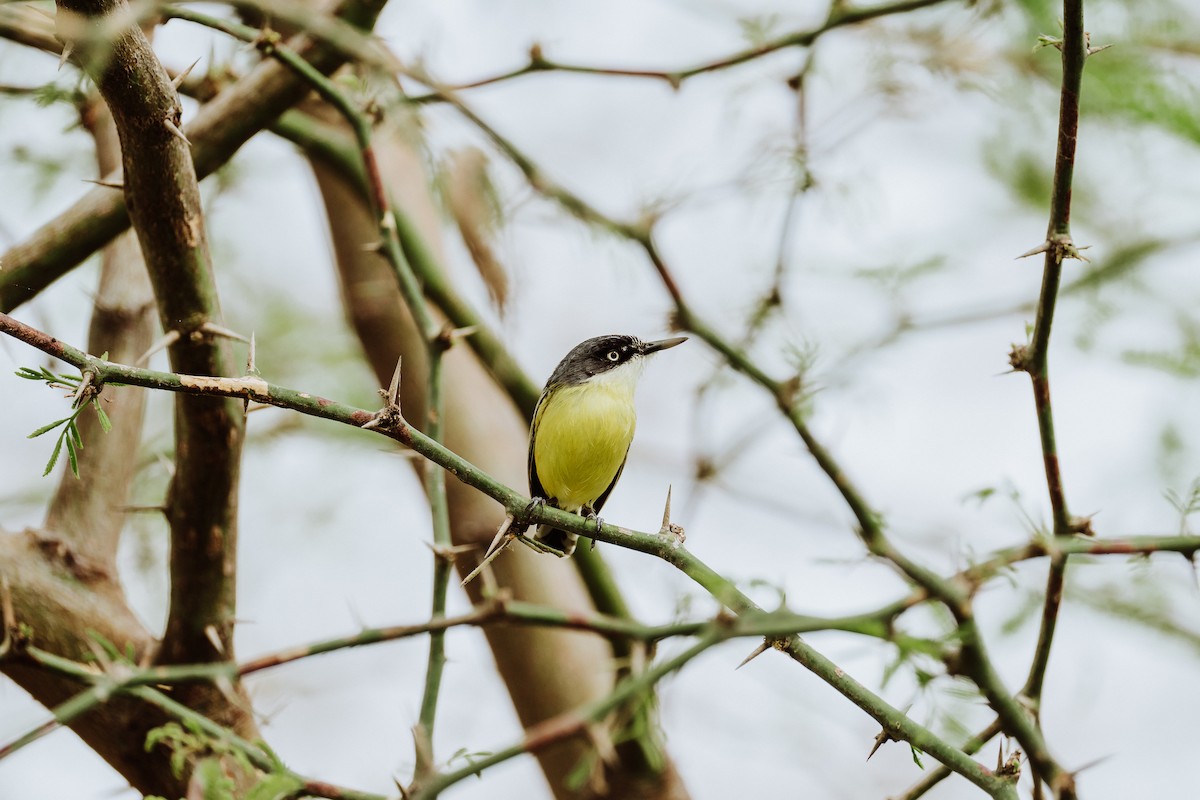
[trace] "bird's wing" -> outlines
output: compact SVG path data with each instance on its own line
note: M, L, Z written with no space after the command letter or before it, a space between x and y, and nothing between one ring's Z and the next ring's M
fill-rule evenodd
M540 422L540 418L544 409L544 402L547 392L543 392L535 408L530 430L528 453L528 476L531 498L540 498L550 499L546 494L545 490L541 483L537 473L534 455L535 436Z
M629 448L627 445L626 452L619 467L610 484L592 505L592 510L598 513L601 509L610 494L620 478L627 460Z

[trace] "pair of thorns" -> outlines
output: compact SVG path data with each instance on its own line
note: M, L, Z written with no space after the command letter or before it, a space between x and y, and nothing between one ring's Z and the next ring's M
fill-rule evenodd
M553 554L562 558L563 552L525 534L531 523L530 517L547 502L545 498L533 498L521 515L507 514L487 550L481 563L464 578L460 585L464 586L480 574L484 568L509 547L515 540L539 552ZM659 533L676 537L679 541L683 541L684 533L681 526L670 522L671 489L669 486L665 505L662 526ZM603 521L589 509L584 514L585 518L596 523L596 533L602 529ZM591 545L595 546L594 538Z

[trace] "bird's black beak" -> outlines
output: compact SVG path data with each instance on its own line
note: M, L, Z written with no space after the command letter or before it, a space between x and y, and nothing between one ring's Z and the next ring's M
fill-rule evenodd
M656 352L674 347L687 341L687 337L677 337L667 339L642 343L641 350L642 355L648 355Z

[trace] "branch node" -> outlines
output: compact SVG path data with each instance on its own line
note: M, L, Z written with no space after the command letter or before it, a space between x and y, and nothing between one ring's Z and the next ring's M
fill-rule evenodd
M400 397L402 366L402 355L397 361L389 387L385 390L380 388L379 393L386 401L386 406L378 411L371 420L362 425L362 429L377 429L388 430L397 429L405 424L400 409Z
M1085 31L1083 35L1084 37L1084 44L1086 56L1090 56L1108 49L1114 45L1112 44L1108 44L1097 47L1091 47L1090 32Z
M1015 782L1020 777L1023 754L1020 749L1014 749L1005 756L1005 741L1000 741L998 749L997 767L994 774L999 778L1010 779ZM1073 784L1073 779L1069 773L1064 773L1071 780Z
M1092 515L1073 517L1069 520L1068 531L1072 534L1076 534L1086 536L1094 536L1095 532L1092 526Z
M97 379L96 373L90 369L84 369L82 372L82 378L79 385L73 394L71 404L73 408L78 408L82 406L99 395L102 390L102 385Z
M1029 345L1025 344L1018 345L1014 344L1010 351L1008 360L1013 371L1030 373L1032 369L1032 364L1031 349Z
M283 38L280 33L267 27L264 27L257 38L253 43L253 46L266 56L272 55L283 40Z
M533 43L529 50L529 64L528 69L531 71L543 71L551 68L550 64L545 58L540 43Z
M1018 256L1017 260L1043 253L1050 252L1056 264L1060 264L1067 257L1086 262L1090 261L1079 252L1087 249L1091 246L1075 246L1069 233L1056 233L1049 236L1042 243Z

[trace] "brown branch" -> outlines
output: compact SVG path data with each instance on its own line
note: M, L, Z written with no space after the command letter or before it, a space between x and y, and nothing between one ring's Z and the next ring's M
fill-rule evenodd
M138 461L129 455L136 452L141 438L145 393L141 390L104 393L100 401L111 423L111 430L104 434L97 414L85 413L78 418L79 434L90 446L78 452L79 476L64 469L55 495L50 503L44 528L61 536L82 553L114 572L118 541L126 516L123 509ZM105 247L87 345L91 352L106 352L114 361L133 362L150 346L156 328L153 293L137 241L132 232L124 232ZM95 138L100 175L119 169L120 147L112 117L103 101L94 96L81 112L83 123Z
M177 135L181 109L175 89L139 27L119 20L132 14L122 0L60 0L60 28L78 36L77 57L96 82L112 114L122 144L124 194L154 288L162 329L181 333L168 351L173 370L199 375L222 375L230 371L227 346L200 332L206 324L221 324L196 175L187 144ZM176 467L166 512L171 529L171 604L159 658L167 663L225 659L231 651L235 604L237 479L244 419L235 401L179 397L175 407ZM92 41L96 29L104 33L101 41Z
M1053 514L1054 536L1091 532L1089 520L1074 520L1070 516L1063 486L1054 430L1048 369L1048 348L1063 262L1067 258L1081 258L1070 236L1070 205L1078 129L1082 75L1088 52L1087 34L1084 29L1083 0L1063 0L1063 37L1060 43L1063 75L1060 99L1056 157L1046 241L1042 284L1031 343L1025 351L1015 350L1014 366L1027 371L1031 377L1048 491ZM1067 556L1051 559L1037 642L1023 692L1037 717L1063 594ZM1075 797L1074 776L1036 758L1036 754L1030 753L1036 790L1040 793L1040 782L1045 781L1059 798Z
M122 194L100 186L88 192L71 207L0 257L6 268L0 272L0 311L11 311L50 285L129 226L129 217ZM307 95L311 88L286 67L268 59L202 107L191 122L181 129L191 143L196 175L203 179L229 160L244 143ZM311 64L326 75L345 63L345 57L334 47L299 35L288 43ZM386 0L341 0L334 13L342 19L369 28Z
M386 262L376 253L364 252L363 245L378 240L377 223L366 210L363 191L349 171L314 158L312 164L329 219L345 311L382 386L387 383L399 354L405 355L401 405L409 419L426 418L426 355L422 336L401 298ZM504 626L484 629L497 666L523 724L530 725L601 697L611 687L612 650L604 640L558 630ZM511 487L525 484L527 424L493 380L478 355L456 346L445 355L446 446L480 465ZM401 129L375 134L380 169L402 217L418 232L429 250L421 257L434 266L442 261L439 222L419 157ZM571 564L514 551L492 564L497 585L511 590L518 599L587 614L594 608ZM488 543L506 513L489 498L454 480L446 485L453 541L457 544ZM537 754L550 785L565 798L574 796L567 787L568 776L590 746L584 740L573 740ZM607 775L614 792L619 788L623 764ZM476 561L469 556L457 559L456 566L466 575ZM468 586L468 593L479 602L483 588L478 582ZM662 778L682 786L673 770ZM566 674L575 676L570 682L560 680Z

